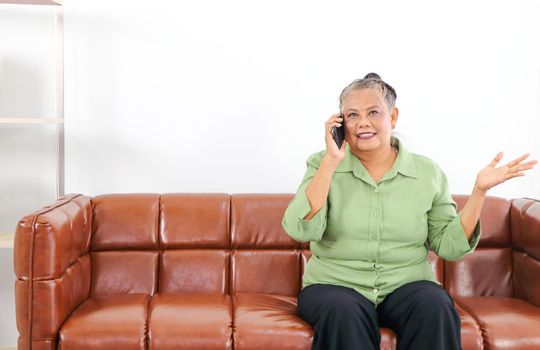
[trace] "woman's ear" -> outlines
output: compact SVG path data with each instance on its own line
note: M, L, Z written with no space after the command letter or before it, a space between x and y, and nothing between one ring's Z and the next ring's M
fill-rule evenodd
M394 129L397 122L398 118L399 111L397 107L394 107L391 116L391 125L392 129Z

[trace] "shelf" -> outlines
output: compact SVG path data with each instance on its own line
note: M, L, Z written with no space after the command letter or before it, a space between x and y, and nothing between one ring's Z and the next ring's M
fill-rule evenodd
M9 4L18 4L37 5L52 5L61 6L63 1L64 0L0 0L0 3Z
M0 0L0 11L11 6L16 7L23 4L16 10L21 20L25 18L22 13L27 9L31 13L39 8L23 5L48 5L53 7L39 7L45 10L48 18L53 19L54 29L54 36L56 76L55 107L53 113L49 112L50 108L45 111L34 113L28 113L9 107L16 113L5 110L0 116L0 131L9 134L10 138L5 138L6 142L15 140L14 146L19 151L19 146L23 146L20 152L3 152L11 160L16 159L16 162L8 163L15 169L24 165L24 161L19 161L20 155L33 149L32 158L48 160L53 155L52 148L43 148L43 144L49 146L51 133L54 129L56 141L54 147L56 182L50 175L40 171L26 177L16 177L4 176L4 167L0 166L0 172L2 172L2 179L6 178L8 183L12 182L14 188L9 190L16 191L17 186L28 188L28 183L33 175L46 180L37 182L35 186L39 192L30 198L47 196L44 184L50 183L51 192L54 192L52 185L56 187L56 198L64 194L64 127L65 123L64 116L64 15L63 0ZM15 233L6 233L10 231L9 225L2 225L0 235L0 248L3 253L13 249ZM1 213L0 218L2 224L16 221L15 212L3 212L4 207L0 206ZM18 142L22 138L26 138L34 136L30 143L22 144ZM23 47L24 44L18 45L14 41L14 47ZM17 136L11 133L12 128L17 131ZM20 27L27 36L26 27ZM36 16L30 16L29 20L35 19ZM2 204L9 207L11 203ZM15 69L13 75L19 73ZM37 144L40 148L34 148ZM0 350L6 349L0 346ZM24 91L20 91L22 96Z
M64 123L64 119L54 118L14 118L0 117L0 124L38 124L53 123L60 124Z
M13 248L14 244L14 233L0 233L0 248Z

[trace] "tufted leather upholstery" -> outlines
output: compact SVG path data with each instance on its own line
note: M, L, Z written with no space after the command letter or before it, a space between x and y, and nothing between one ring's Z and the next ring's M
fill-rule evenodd
M294 241L282 230L281 219L293 194L114 194L92 197L75 194L59 198L55 203L21 219L18 223L15 240L16 303L19 349L245 349L310 349L313 336L312 328L296 315L296 298L305 266L310 257L309 244ZM488 196L482 214L483 236L475 252L458 261L443 261L430 252L430 259L437 278L452 295L461 318L463 349L540 349L540 202L530 199L507 200ZM396 349L396 333L383 327L381 349ZM467 196L453 196L459 207L464 206Z

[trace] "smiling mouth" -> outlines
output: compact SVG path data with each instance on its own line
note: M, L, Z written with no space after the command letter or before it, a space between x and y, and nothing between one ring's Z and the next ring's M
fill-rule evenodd
M368 132L364 133L361 133L357 134L357 137L360 139L365 140L370 139L376 135L376 133Z

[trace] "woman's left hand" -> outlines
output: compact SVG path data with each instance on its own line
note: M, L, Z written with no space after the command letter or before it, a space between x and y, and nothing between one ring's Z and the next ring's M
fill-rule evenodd
M526 175L523 171L532 169L537 162L535 159L524 163L522 163L530 154L525 154L518 158L500 167L496 168L496 166L503 157L503 152L499 152L490 163L490 164L480 171L477 176L475 185L475 189L484 193L493 187L512 178Z

